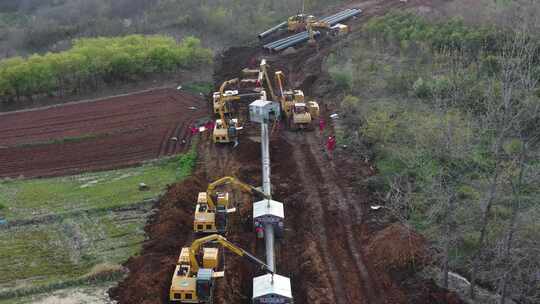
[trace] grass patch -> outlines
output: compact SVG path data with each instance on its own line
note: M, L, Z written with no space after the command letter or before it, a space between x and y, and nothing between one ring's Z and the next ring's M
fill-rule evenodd
M161 193L165 185L185 177L190 174L195 162L196 156L194 151L187 154L151 162L139 167L65 177L55 178L0 182L0 204L6 207L2 212L7 221L20 220L25 220L48 215L65 215L77 211L95 209L113 209L156 197ZM149 187L148 191L138 191L139 183L146 183Z
M193 82L182 85L183 90L187 91L193 94L197 94L202 93L206 95L213 91L213 84L208 82Z
M196 163L196 153L194 149L186 154L150 162L140 167L66 177L29 180L7 180L0 183L0 205L6 206L0 212L9 224L0 227L0 301L85 284L114 280L122 273L119 266L129 257L137 254L145 237L143 229L152 207L151 199L158 197L164 190L167 185L190 175ZM150 187L148 191L139 191L139 185L142 181Z

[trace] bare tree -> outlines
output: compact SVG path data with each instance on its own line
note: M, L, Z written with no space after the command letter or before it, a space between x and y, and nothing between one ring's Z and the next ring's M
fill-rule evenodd
M516 134L517 127L523 119L528 109L524 107L521 98L530 92L536 85L533 75L534 60L537 47L526 27L511 33L505 33L499 58L500 74L492 80L490 85L489 94L485 100L486 113L484 119L485 130L491 133L493 137L490 153L494 162L484 200L479 230L480 234L477 244L478 248L472 258L470 297L475 299L475 289L481 258L485 248L491 211L498 197L498 192L504 168L502 164L503 158L502 144Z

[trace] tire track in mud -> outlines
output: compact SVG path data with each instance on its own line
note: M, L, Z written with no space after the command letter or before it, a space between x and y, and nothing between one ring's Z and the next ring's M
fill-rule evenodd
M357 232L353 228L353 224L357 223L359 226L362 222L363 216L362 211L357 208L360 201L353 198L351 192L346 190L343 183L340 183L340 176L335 167L332 161L328 162L323 157L324 153L317 153L314 147L323 147L318 138L312 132L311 134L305 134L304 140L309 144L303 146L305 154L309 156L313 163L318 163L317 168L325 168L326 176L321 173L321 181L331 192L330 198L335 198L337 202L338 213L339 219L345 219L343 223L348 248L351 253L363 287L368 303L378 303L382 302L380 294L374 286L374 282L370 277L368 269L364 260L365 259L361 248L361 239Z
M312 168L303 156L302 153L297 145L291 144L293 148L292 155L297 165L296 169L301 181L298 182L305 187L306 196L304 201L311 202L310 207L313 210L312 214L315 223L327 223L324 215L327 211L323 203L317 200L317 198L322 196L321 190L313 185L318 184L312 172L307 172L308 168ZM336 303L352 303L345 296L346 293L338 274L343 271L332 257L327 253L332 250L332 246L329 243L328 236L335 237L326 230L327 224L323 225L315 225L319 238L319 251L327 269L332 285L333 298L336 300ZM319 205L314 203L318 201Z
M320 145L312 133L302 133L301 135L289 133L285 135L289 141L294 141L292 156L298 165L297 169L302 179L300 183L306 188L308 195L306 199L314 209L313 214L316 223L321 223L315 226L317 230L322 254L332 282L334 291L334 296L336 303L378 303L379 301L372 293L372 285L365 265L362 260L361 252L357 246L358 242L354 235L352 227L353 219L350 214L350 205L346 195L341 193L341 189L335 182L340 178L332 171L332 177L328 179L328 165L324 164L322 158L314 155L322 155L313 150ZM345 281L347 288L343 287ZM336 228L329 230L332 226Z

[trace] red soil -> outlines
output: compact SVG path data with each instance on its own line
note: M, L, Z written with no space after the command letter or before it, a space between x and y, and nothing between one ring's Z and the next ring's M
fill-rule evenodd
M161 89L89 102L74 103L61 106L2 114L0 116L0 177L36 177L66 175L89 171L110 169L134 165L146 160L181 152L187 145L182 145L181 140L188 137L188 125L205 115L205 102L197 97L171 89ZM179 141L172 141L170 137L177 137Z

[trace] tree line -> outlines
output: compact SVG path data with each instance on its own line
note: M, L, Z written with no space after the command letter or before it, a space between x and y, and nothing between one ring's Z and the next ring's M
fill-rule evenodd
M524 303L537 303L540 299L539 287L540 261L538 257L540 234L538 218L540 211L540 97L539 57L540 43L531 21L517 18L514 28L472 27L459 20L432 22L416 15L400 13L374 19L366 27L367 34L347 49L339 50L326 61L327 69L336 86L345 92L342 102L344 128L337 134L341 141L375 163L380 174L368 180L368 187L380 194L386 210L395 218L418 229L431 240L434 248L434 263L442 272L442 285L449 287L449 271L458 272L470 280L466 296L470 299L478 299L478 284L487 287L498 295L497 303L509 303L511 299Z
M174 72L180 69L191 69L203 64L212 64L212 51L202 47L199 40L193 37L184 38L179 44L171 37L157 35L153 36L131 35L130 36L111 38L84 38L74 40L72 48L66 51L57 53L36 54L27 58L15 57L0 61L0 99L5 101L16 100L23 98L31 98L42 95L59 96L97 89L100 84L118 81L130 81L154 73L165 73Z

